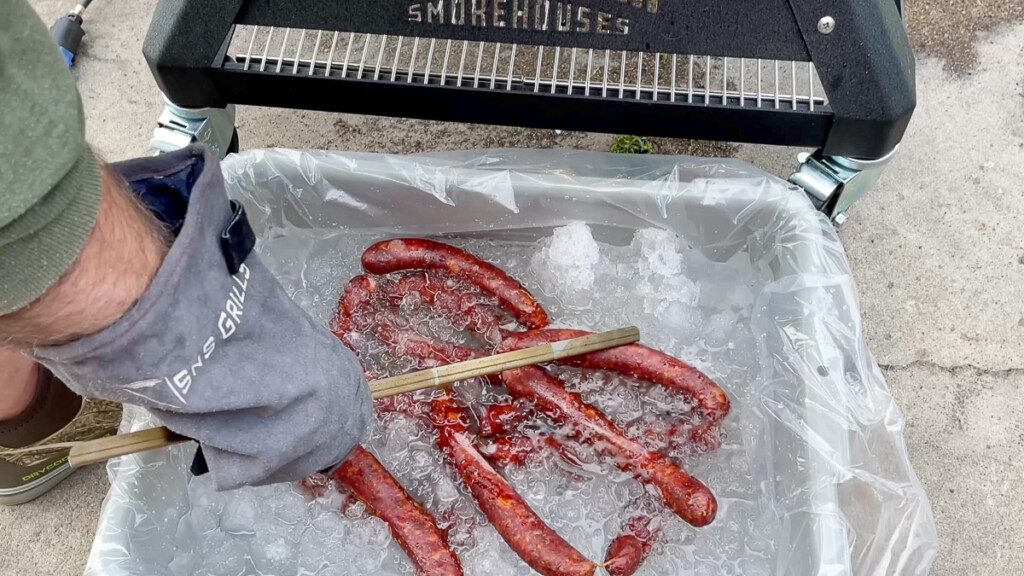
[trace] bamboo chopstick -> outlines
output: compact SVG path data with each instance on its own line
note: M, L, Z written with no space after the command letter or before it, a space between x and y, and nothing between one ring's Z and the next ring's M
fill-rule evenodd
M637 342L639 338L639 330L634 326L551 343L373 381L370 384L372 397L376 399L443 385L470 378L490 375L511 369L555 360ZM72 443L68 461L73 468L104 461L111 458L159 448L190 440L164 427L159 427L95 440Z
M115 457L156 449L191 440L162 426L125 434L121 434L95 440L76 443L71 449L69 455L69 462L72 467L80 467L90 464L102 462Z
M519 367L552 361L621 345L633 343L639 340L639 330L635 327L628 327L504 353L470 360L374 381L370 383L372 395L375 399L451 383L479 376L484 376Z

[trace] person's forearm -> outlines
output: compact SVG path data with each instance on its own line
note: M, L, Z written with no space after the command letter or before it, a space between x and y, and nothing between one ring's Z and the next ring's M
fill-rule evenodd
M26 307L11 314L0 316L0 343L21 348L64 343L97 332L110 325L128 311L145 292L161 264L170 244L170 235L148 210L138 204L119 175L104 166L102 198L96 224L77 261L59 280L39 298Z
M115 167L129 178L142 199L159 203L160 217L176 224L173 245L160 240L158 227L120 191L103 194L97 227L78 263L17 325L23 341L71 340L59 346L34 346L30 354L79 395L135 405L150 411L165 427L199 442L217 489L298 479L339 462L362 439L372 420L372 397L356 357L294 302L252 249L255 239L243 222L240 208L228 199L216 154L204 146L190 146L180 151L124 162Z

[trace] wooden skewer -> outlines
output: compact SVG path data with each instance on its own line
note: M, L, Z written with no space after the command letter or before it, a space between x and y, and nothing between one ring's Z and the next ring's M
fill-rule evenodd
M78 467L105 461L111 458L156 449L191 440L164 427L160 426L126 434L116 435L89 441L80 442L71 448L69 455L69 462L72 467Z
M376 399L427 388L439 386L475 377L490 375L511 369L560 359L636 342L639 340L639 330L635 327L628 327L504 353L470 360L374 381L370 383L372 395Z
M555 360L637 342L639 338L639 330L635 327L628 327L480 358L377 380L370 383L371 392L374 399L440 386L471 378L490 375L511 369ZM163 427L149 429L94 440L72 443L68 461L73 468L101 462L111 458L173 445L190 439Z

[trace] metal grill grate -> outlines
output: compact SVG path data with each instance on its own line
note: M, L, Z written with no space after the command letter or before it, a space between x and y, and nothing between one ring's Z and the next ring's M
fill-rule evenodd
M812 63L693 55L616 51L546 46L536 46L240 25L235 27L224 68L240 70L463 88L574 95L579 97L629 99L663 102L759 108L814 110L827 108L828 101Z

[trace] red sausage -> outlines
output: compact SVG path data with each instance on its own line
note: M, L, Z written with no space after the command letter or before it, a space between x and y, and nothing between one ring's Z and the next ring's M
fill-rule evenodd
M469 412L447 393L430 401L430 420L439 432L438 445L471 492L484 514L511 548L530 566L545 576L591 576L596 570L597 565L587 559L544 523L511 487L506 480L495 471L475 446L475 441L468 431ZM423 360L432 358L411 354Z
M658 532L652 529L650 517L638 515L627 521L623 533L616 537L609 546L607 551L604 565L610 576L631 576L638 569L649 553L658 536Z
M524 465L528 457L542 449L534 439L528 436L515 435L496 438L491 440L481 448L481 452L493 463L498 467L519 466Z
M555 452L565 461L573 466L582 467L587 466L573 449L549 435L544 434L536 436L513 435L495 438L488 441L481 450L495 465L502 467L524 465L529 457L533 454L547 450ZM574 479L582 479L577 474L570 474Z
M352 278L346 286L340 299L337 311L331 325L331 330L345 345L353 350L357 349L355 340L372 320L371 316L373 300L378 289L378 283L369 276L362 275Z
M500 376L513 396L536 400L540 410L556 421L576 428L578 437L592 444L601 453L612 456L617 466L635 474L643 481L652 483L659 488L667 504L686 521L695 526L703 526L712 522L717 511L717 503L709 489L662 455L648 451L640 444L625 437L611 421L595 407L583 402L579 395L566 391L559 381L551 377L541 369L532 366L503 372Z
M430 400L430 419L439 432L438 446L469 488L480 508L511 548L530 566L545 576L592 576L597 565L587 559L559 536L536 515L507 482L493 468L479 452L468 430L468 411L449 395L445 394ZM389 403L385 406L404 412L410 407Z
M458 248L427 239L405 238L378 242L366 250L362 257L362 265L366 271L377 274L386 274L402 270L423 269L444 270L456 278L464 279L496 297L501 305L514 315L523 325L532 328L541 328L548 325L549 321L547 314L536 300L523 286L500 269Z
M611 576L629 576L636 572L650 550L650 546L631 534L624 534L615 538L608 548L604 566Z
M388 524L396 540L405 551L419 573L429 576L463 575L458 556L449 548L446 536L420 504L413 499L371 453L358 445L353 451L331 475L340 485L366 504L369 511L383 520Z
M479 418L479 426L478 435L482 437L493 437L511 433L523 422L532 416L531 411L512 404L494 404L486 406Z
M454 344L443 340L422 335L409 328L401 327L405 322L394 310L386 306L382 308L374 307L382 297L381 283L371 276L359 275L349 282L339 302L338 310L331 330L349 347L355 349L355 339L367 333L371 334L399 353L407 354L442 364L461 361L484 356L484 352Z
M374 400L375 408L378 412L394 412L413 417L422 417L427 413L425 402L413 399L409 394L399 394Z
M399 305L407 295L417 294L423 303L431 308L443 317L451 320L455 323L481 335L490 345L497 345L504 335L500 327L501 317L496 309L486 303L476 294L450 287L451 276L443 272L432 272L414 271L400 277L388 290L388 299L392 305Z
M409 328L401 328L396 326L396 321L399 317L391 311L384 311L379 314L379 321L372 326L372 332L378 339L387 344L398 354L407 354L414 357L430 360L435 364L445 364L463 361L486 356L486 352L452 343L438 338L434 338L422 335Z
M366 504L369 510L387 523L395 538L406 552L418 572L426 576L459 576L463 574L458 557L449 547L445 536L433 519L402 487L374 456L359 445L331 475L340 485ZM339 309L333 327L335 333L347 346L352 347L351 338L360 333L367 323L372 322L369 316L378 286L374 279L359 275L349 283L339 303ZM416 414L416 403L391 397L377 407ZM321 496L326 487L321 478L312 476L303 484L313 493Z
M445 395L431 400L431 419L439 431L438 445L472 493L482 511L513 550L533 569L546 576L592 576L597 566L577 551L539 518L503 477L495 471L475 446L474 441L468 431L468 413L452 396Z
M570 429L572 435L590 444L600 453L611 457L617 466L636 475L639 479L658 487L666 503L684 520L697 527L704 526L713 521L717 511L717 502L709 489L663 455L647 451L642 445L624 436L614 423L595 407L584 402L579 394L568 392L559 381L534 365L502 372L501 376L511 394L515 397L534 400L538 409L552 419Z
M379 291L380 286L376 279L367 275L358 275L351 279L345 288L339 302L338 312L340 316L358 318L371 312L373 301Z
M649 381L679 392L696 404L698 410L712 422L718 422L728 414L730 406L729 398L722 389L699 370L674 357L639 344L630 344L560 360L558 362L588 369L607 370ZM590 334L586 331L562 329L544 329L510 334L499 347L498 352L504 352Z

